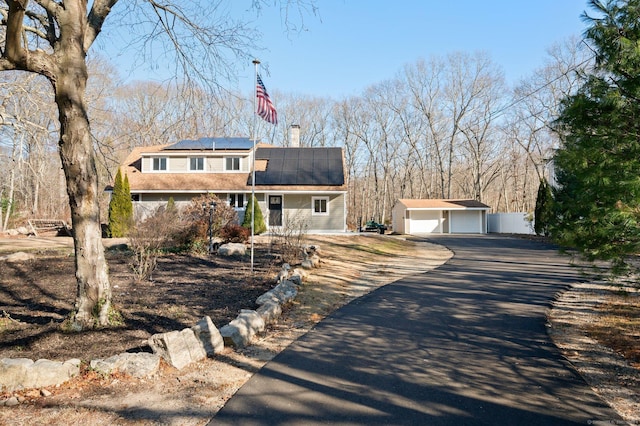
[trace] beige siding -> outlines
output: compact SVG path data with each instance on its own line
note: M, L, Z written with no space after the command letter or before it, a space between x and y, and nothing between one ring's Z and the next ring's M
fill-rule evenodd
M173 172L189 172L189 162L187 157L170 157L168 163L168 169Z
M189 167L191 157L205 157L205 172L225 172L225 167L226 157L240 157L240 171L245 172L251 170L250 157L246 156L229 154L225 156L215 156L195 155L189 156L164 156L167 160L167 172L180 173L190 172ZM152 167L153 158L162 157L164 155L156 155L152 156L146 156L141 158L142 173L153 172Z
M206 160L206 170L209 172L222 172L224 169L224 159L220 157L208 157Z
M407 220L406 216L406 206L401 203L397 202L392 209L392 230L397 233L404 234Z
M312 195L308 194L286 194L284 197L284 221L285 227L293 221L305 223L309 231L337 231L341 232L345 230L344 194L316 194ZM313 197L321 197L325 196L329 198L328 209L329 215L312 215L312 201Z

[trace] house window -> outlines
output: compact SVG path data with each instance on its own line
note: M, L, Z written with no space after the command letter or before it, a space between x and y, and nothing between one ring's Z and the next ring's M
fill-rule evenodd
M228 171L239 171L240 169L240 157L226 157L226 166L225 170Z
M203 171L204 169L204 157L194 157L190 158L190 168L188 168L192 171Z
M229 205L232 207L236 208L240 208L244 207L244 194L229 194Z
M152 170L157 171L163 171L167 170L167 161L166 157L154 157L152 163Z
M313 215L329 215L328 205L329 207L329 197L312 197Z

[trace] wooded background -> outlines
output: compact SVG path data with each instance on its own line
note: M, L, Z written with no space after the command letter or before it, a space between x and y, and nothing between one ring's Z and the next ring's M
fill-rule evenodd
M494 212L533 212L540 178L548 177L549 163L559 139L550 128L564 98L579 86L583 73L593 66L593 53L577 38L549 47L547 60L533 73L513 86L506 85L500 66L484 53L456 52L446 56L421 59L403 66L393 78L371 86L358 95L339 100L286 92L286 88L267 87L278 111L279 124L275 127L258 119L256 133L261 141L280 146L288 146L288 130L291 124L300 124L300 146L338 146L344 148L348 181L348 224L353 230L360 218L389 222L393 204L397 198L472 198L490 205ZM87 101L102 187L112 184L117 167L132 148L213 136L251 136L253 128L253 87L242 93L204 90L192 84L145 82L123 83L118 71L104 58L91 59ZM0 230L21 225L29 218L69 218L69 208L65 182L58 152L58 118L49 83L41 77L4 71L0 78ZM106 222L108 196L101 201L102 221Z

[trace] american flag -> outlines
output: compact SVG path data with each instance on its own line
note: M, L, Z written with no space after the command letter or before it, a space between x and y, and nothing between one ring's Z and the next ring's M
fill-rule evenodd
M268 122L272 124L277 125L277 112L273 104L270 99L265 87L259 75L257 75L257 91L256 89L257 102L256 113L262 118Z

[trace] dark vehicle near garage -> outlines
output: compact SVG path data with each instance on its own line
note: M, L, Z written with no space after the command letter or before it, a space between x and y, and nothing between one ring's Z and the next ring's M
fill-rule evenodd
M379 223L374 220L374 218L371 218L371 220L367 221L364 226L360 225L359 230L359 232L377 232L381 234L384 234L387 229L387 226L383 224ZM362 223L361 221L358 223Z

